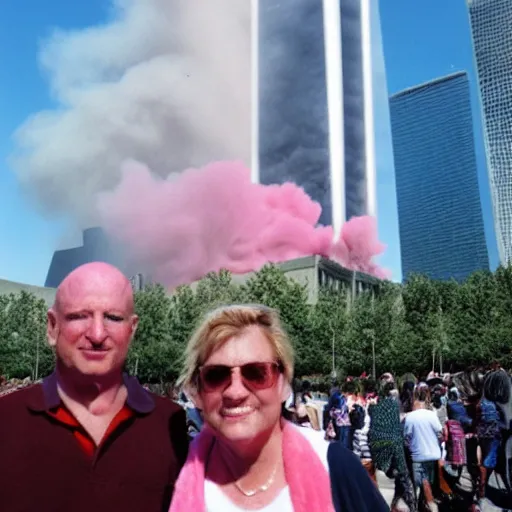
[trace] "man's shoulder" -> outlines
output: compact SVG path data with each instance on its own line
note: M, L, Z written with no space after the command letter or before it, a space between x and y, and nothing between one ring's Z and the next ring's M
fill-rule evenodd
M21 425L26 425L32 419L31 409L37 408L37 404L43 400L43 392L41 384L36 384L7 394L0 397L0 438L7 436L11 433L15 433L19 429Z
M178 404L172 400L163 396L147 391L153 400L155 405L154 410L161 414L167 416L171 416L181 412L185 413L184 409Z
M6 413L13 412L20 410L26 410L27 406L31 404L35 400L37 400L43 397L42 385L39 382L38 384L34 384L18 390L10 392L4 395L0 396L0 416Z
M437 419L437 413L434 411L429 409L421 408L422 409L417 409L407 414L406 421L413 422L424 421L427 419L434 420L432 419Z

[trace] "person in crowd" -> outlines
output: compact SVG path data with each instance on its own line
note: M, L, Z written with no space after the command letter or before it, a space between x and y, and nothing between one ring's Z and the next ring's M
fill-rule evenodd
M381 384L381 386L384 386L386 384L395 382L395 379L392 373L388 372L387 372L383 374L382 374L379 380Z
M445 387L441 384L437 384L433 386L431 393L433 410L435 411L442 426L444 427L448 419L447 409L446 404L444 399L446 392Z
M331 415L331 410L336 403L341 400L341 393L339 383L334 379L330 388L327 402L324 406L323 411L323 427L326 431L330 430L333 435L333 439L336 437L337 433L332 420Z
M352 450L353 448L353 426L350 418L350 414L358 401L357 390L356 383L352 380L346 380L342 386L342 399L340 403L340 408L334 412L334 416L336 424L339 428L339 440L347 449Z
M443 436L446 446L446 451L445 462L446 464L454 467L457 471L467 464L465 437L464 431L459 421L455 420L448 416L448 419L443 427Z
M476 433L479 448L478 453L478 461L480 472L480 477L478 494L481 501L485 497L485 493L488 477L488 471L492 470L496 467L498 458L498 452L501 442L501 433L505 426L499 410L495 402L488 400L483 394L477 406L476 423ZM488 378L492 376L492 374L488 374ZM492 382L493 386L497 383Z
M421 490L430 510L437 510L433 495L433 487L437 471L437 465L441 457L441 445L443 429L436 413L429 408L430 394L428 387L420 385L416 390L413 411L406 415L404 426L404 436L411 455L414 482L417 492Z
M472 482L472 478L467 469L466 442L466 435L462 426L452 415L453 409L448 410L448 419L443 428L443 435L446 449L444 461L441 461L441 469L439 473L439 485L441 493L441 508L444 504L448 510L459 510L463 512L475 511L475 489Z
M499 415L499 419L501 426L500 443L495 454L492 442L488 453L482 452L486 456L483 460L488 472L494 471L501 485L491 484L489 477L486 491L486 495L495 505L507 510L511 510L512 498L512 383L511 376L504 370L499 368L490 372L485 378L483 392L485 399L496 404ZM496 453L496 465L492 469L493 461Z
M353 406L353 405L357 403L361 404L362 402L361 398L359 395L359 391L358 384L352 379L345 381L342 387L342 391L346 399L349 413Z
M209 313L188 343L181 382L203 413L206 425L191 447L187 461L177 482L170 512L230 512L263 509L267 512L326 512L333 511L376 512L388 510L384 500L355 455L338 443L327 443L321 434L311 429L301 428L283 419L281 406L289 396L294 364L291 344L281 325L277 312L261 305L234 305L220 308Z
M405 415L413 410L414 396L415 382L411 380L406 380L402 385L400 396L400 416L402 420L405 418Z
M420 381L416 386L414 390L413 397L413 409L421 404L421 408L433 410L432 399L429 386L426 382Z
M350 436L351 430L351 425L348 404L344 393L338 389L335 389L331 395L327 407L329 417L327 430L329 438L334 433L333 439L340 442L344 447L350 450L352 449Z
M377 483L375 466L373 463L368 438L371 420L368 409L375 396L375 383L367 378L363 383L362 401L355 405L351 414L351 422L354 430L353 435L353 451L361 460L361 462L376 485Z
M302 382L300 387L301 391L296 394L294 410L295 415L294 418L294 422L299 425L305 427L320 430L320 420L319 415L312 403L311 384L307 381Z
M410 478L406 462L399 404L397 400L390 395L395 388L394 380L390 374L386 374L385 378L380 381L380 386L378 400L369 406L370 426L368 437L372 459L376 469L383 471L387 476L395 481L395 491L390 510L403 510L404 505L410 512L417 511L416 500L413 485Z
M56 354L55 372L38 384L0 398L0 452L2 462L0 468L0 511L100 512L113 510L159 512L168 507L174 485L187 454L188 442L183 408L169 400L155 396L143 389L136 379L123 373L127 353L138 324L130 282L118 269L103 263L91 263L80 267L69 274L58 288L54 304L48 312L47 337Z
M448 392L447 411L448 418L452 420L459 422L466 433L470 432L473 422L469 416L463 403L459 397L459 393L456 387L452 387Z
M456 387L466 413L467 418L463 418L461 422L465 432L466 438L466 453L467 463L466 467L471 479L474 494L477 494L480 486L481 473L478 452L479 454L478 439L476 433L478 404L482 395L483 389L483 373L476 369L469 369L453 376L453 382Z

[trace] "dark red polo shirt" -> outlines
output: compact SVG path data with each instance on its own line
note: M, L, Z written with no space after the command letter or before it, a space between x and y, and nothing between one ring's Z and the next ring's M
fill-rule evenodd
M186 457L188 445L184 411L174 402L146 392L134 377L124 377L128 393L126 405L113 420L98 448L74 417L62 405L57 390L56 376L52 375L39 384L0 398L0 511L17 512L86 512L132 512L167 512L176 478Z
M74 436L82 449L89 457L93 456L97 447L95 442L86 430L69 410L61 403L57 408L46 411L50 416L72 430ZM116 415L112 420L107 429L100 444L104 444L122 423L132 417L135 413L131 408L125 405Z

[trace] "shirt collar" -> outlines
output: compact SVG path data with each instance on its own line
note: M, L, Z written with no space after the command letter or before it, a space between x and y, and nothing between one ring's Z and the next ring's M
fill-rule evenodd
M58 391L56 371L43 380L38 393L33 394L27 406L34 411L39 412L47 411L55 408L62 404ZM144 414L150 413L155 408L155 402L151 395L141 385L136 378L125 373L123 376L123 381L127 391L127 397L126 404L137 413Z

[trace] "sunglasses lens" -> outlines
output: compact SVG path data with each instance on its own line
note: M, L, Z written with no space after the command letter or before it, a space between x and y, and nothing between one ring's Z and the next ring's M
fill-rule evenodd
M201 376L201 380L203 385L206 390L214 390L220 387L224 386L231 377L231 371L230 367L221 365L212 366L204 367Z
M277 373L277 367L270 363L252 363L244 365L241 369L242 377L251 386L258 389L264 389L272 387L275 382L275 377Z

